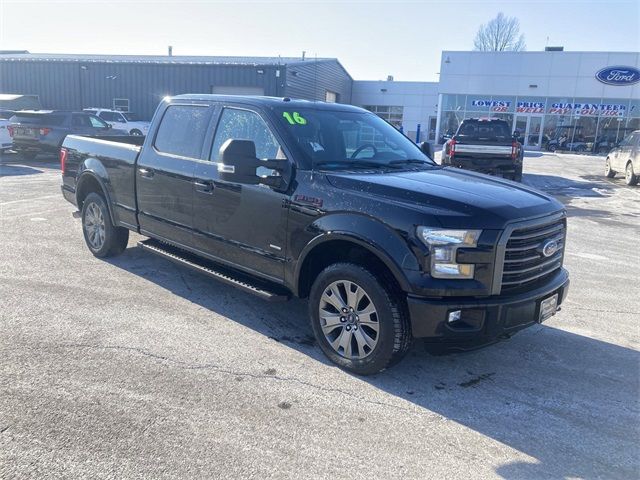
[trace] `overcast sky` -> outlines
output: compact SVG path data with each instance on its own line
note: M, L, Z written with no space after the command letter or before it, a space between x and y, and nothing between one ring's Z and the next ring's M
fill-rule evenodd
M355 79L383 79L390 74L397 80L437 81L441 50L470 50L478 27L501 11L520 20L528 51L544 50L545 45L561 45L571 51L640 51L640 0L578 1L458 1L340 1L336 0L275 2L265 1L114 1L0 0L0 49L25 49L32 52L45 53L166 54L168 44L174 46L174 55L299 56L304 49L308 56L337 57Z

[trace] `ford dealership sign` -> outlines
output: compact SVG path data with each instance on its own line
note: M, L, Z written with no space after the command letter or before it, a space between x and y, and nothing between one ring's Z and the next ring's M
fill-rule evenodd
M595 77L601 82L609 85L620 86L632 85L640 81L640 70L634 67L626 66L615 66L613 67L607 67L600 70L596 73Z

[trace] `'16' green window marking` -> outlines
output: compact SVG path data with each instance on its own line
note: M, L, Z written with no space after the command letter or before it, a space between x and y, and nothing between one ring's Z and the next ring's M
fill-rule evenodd
M305 125L308 121L297 112L293 112L293 115L289 112L283 112L283 117L292 125L298 124L301 125Z

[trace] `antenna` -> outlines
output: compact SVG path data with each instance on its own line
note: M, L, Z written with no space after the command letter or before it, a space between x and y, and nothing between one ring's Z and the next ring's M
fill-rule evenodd
M317 101L317 63L318 65L317 57L317 53L315 53L314 68L314 101Z

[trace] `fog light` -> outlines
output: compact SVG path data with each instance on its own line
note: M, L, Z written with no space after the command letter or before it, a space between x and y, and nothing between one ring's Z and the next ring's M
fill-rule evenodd
M460 321L461 317L461 310L456 310L458 311L453 311L448 314L448 317L447 322L450 324Z

